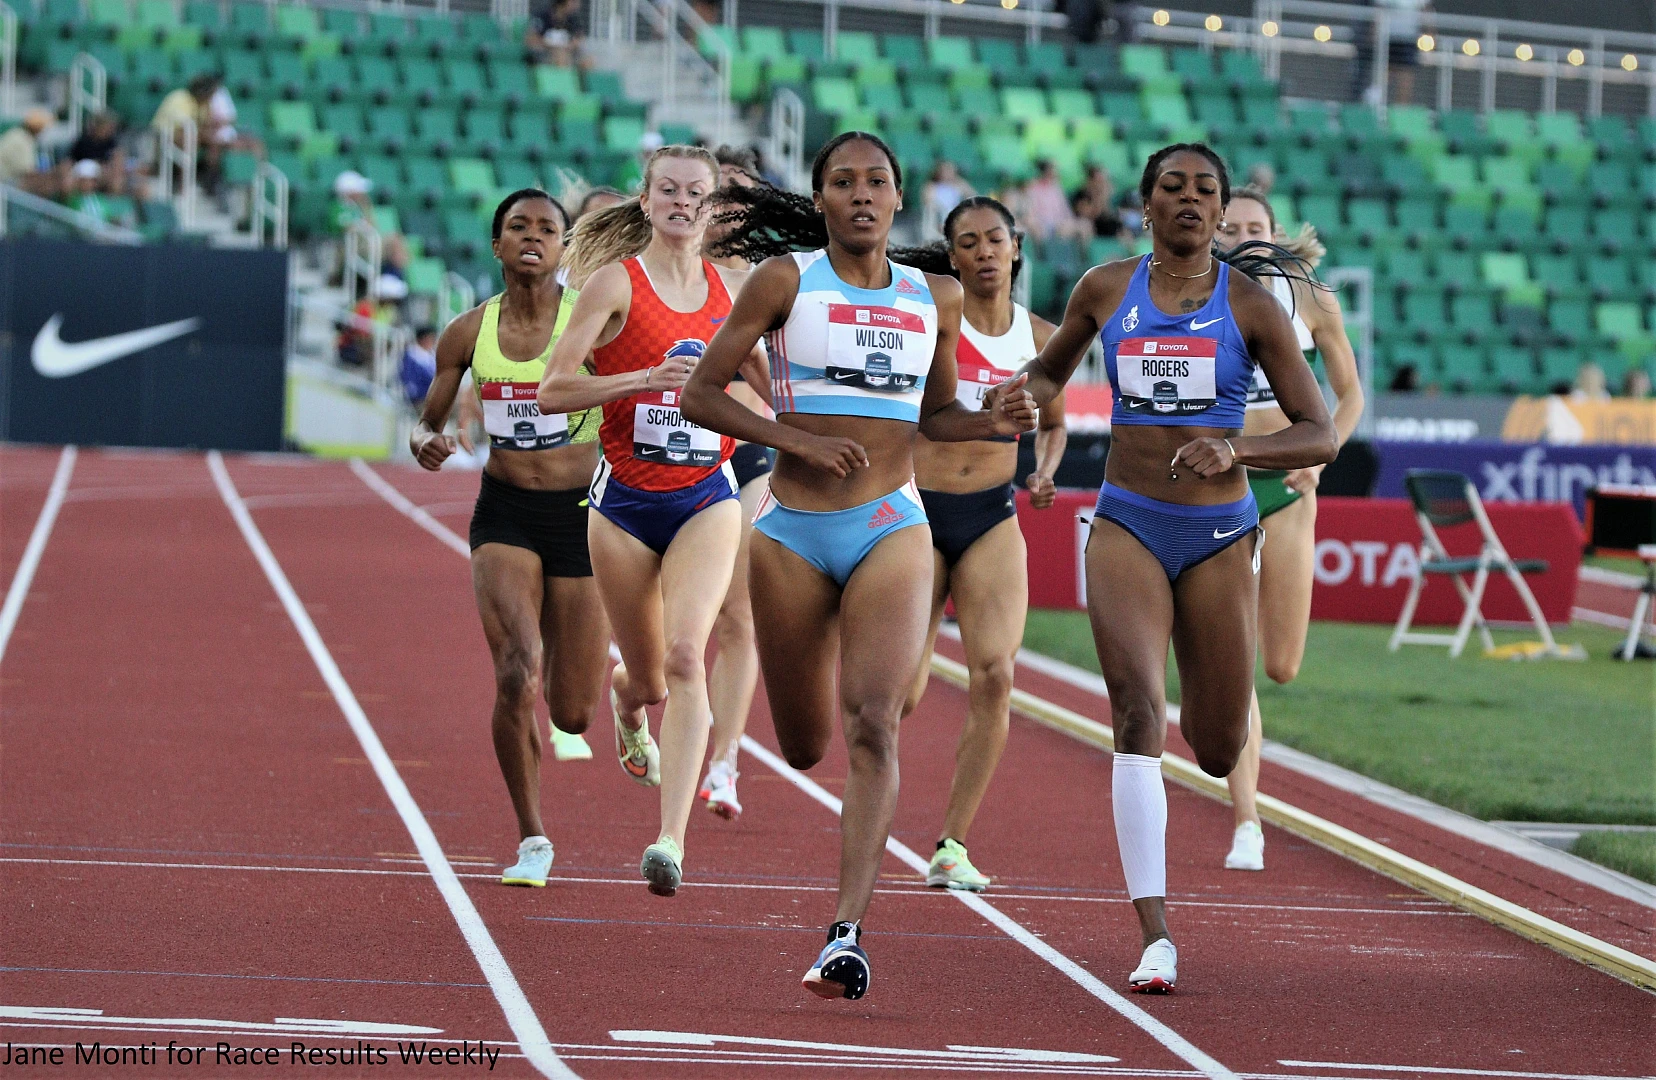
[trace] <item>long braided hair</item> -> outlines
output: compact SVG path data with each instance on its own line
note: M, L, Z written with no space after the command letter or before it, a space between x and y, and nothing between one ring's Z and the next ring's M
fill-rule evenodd
M943 223L944 239L921 247L900 249L906 257L893 259L934 275L960 277L959 272L951 260L951 253L959 218L967 212L976 209L990 209L999 215L1015 241L1020 245L1019 253L1012 266L1010 281L1015 283L1024 265L1021 245L1025 237L1024 232L1018 228L1013 214L1002 202L989 196L973 196L963 200L950 210Z
M716 208L713 221L730 225L729 232L708 248L711 254L721 257L734 255L756 264L770 257L827 247L829 240L824 217L815 207L812 197L761 184L753 187L726 186L714 196ZM837 148L851 141L865 141L880 150L890 162L896 188L902 190L902 169L894 151L877 135L861 131L846 131L825 143L814 158L811 173L813 193L821 191L827 162ZM916 267L930 273L949 274L945 250L941 269L935 269L936 251L929 245L918 247L887 247L887 257L893 262Z
M1222 252L1216 241L1211 250L1212 257L1258 281L1266 277L1278 277L1301 282L1311 288L1333 291L1315 275L1315 263L1308 257L1311 249L1302 247L1304 254L1290 247L1259 240L1248 240ZM1228 170L1222 157L1205 143L1174 143L1157 151L1148 158L1139 185L1141 200L1148 207L1162 163L1175 154L1189 152L1206 158L1215 168L1219 180L1221 205L1228 205L1233 197ZM1263 193L1253 194L1245 188L1235 193L1247 197L1261 198Z
M578 219L572 229L563 262L568 271L570 284L579 290L594 272L603 266L639 255L647 246L652 236L652 226L636 195L616 205L592 212ZM664 158L686 158L703 162L708 167L715 187L719 176L718 163L710 151L698 146L671 144L659 148L650 155L644 169L643 190L648 192L655 164Z

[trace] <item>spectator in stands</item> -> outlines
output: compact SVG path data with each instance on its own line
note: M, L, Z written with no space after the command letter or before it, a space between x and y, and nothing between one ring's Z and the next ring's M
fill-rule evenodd
M422 406L435 374L437 333L436 328L428 325L419 327L416 331L414 341L406 348L399 367L399 376L409 403L417 409Z
M127 202L123 206L106 201L103 197L102 169L96 161L88 159L76 162L70 167L64 190L66 204L77 212L99 220L127 227L133 227L137 224L134 204Z
M1582 363L1578 369L1570 396L1572 400L1583 401L1601 401L1610 399L1607 380L1603 369L1590 360Z
M937 234L941 236L941 224L951 210L963 200L977 193L960 175L954 162L945 158L937 162L929 179L923 188L922 199L926 221L935 223Z
M51 171L49 160L43 156L39 143L39 137L52 123L55 117L47 110L36 108L25 113L21 123L0 135L0 182L16 186L37 195L51 196L57 187L57 179Z
M577 221L595 211L627 201L627 197L620 191L613 187L605 185L591 188L579 202L576 218Z
M1018 217L1029 222L1029 231L1038 239L1043 240L1053 237L1073 237L1091 234L1091 224L1080 220L1072 210L1070 202L1062 186L1055 163L1049 160L1037 161L1038 175L1028 183L1026 191L1031 212L1028 218Z
M173 128L187 119L195 124L198 152L198 183L209 192L215 192L222 173L221 162L223 153L229 150L242 150L264 156L263 141L238 131L234 125L237 113L233 101L218 74L204 73L194 77L186 87L173 90L163 98L151 122L151 127L161 132ZM174 139L183 140L181 131Z
M1247 185L1258 189L1262 194L1269 196L1275 184L1276 176L1274 167L1266 162L1259 162L1251 167L1247 175Z
M1107 23L1113 22L1116 40L1124 43L1132 40L1133 30L1132 22L1134 5L1130 3L1117 4L1112 0L1059 0L1058 9L1066 16L1070 33L1078 41L1088 44L1096 42Z
M1629 369L1624 377L1622 389L1622 396L1630 398L1641 399L1652 397L1652 381L1648 371L1643 366L1636 366Z
M1386 41L1388 68L1387 100L1391 103L1408 104L1413 100L1414 71L1419 62L1418 40L1423 31L1423 14L1431 10L1431 0L1366 0L1374 7L1382 10L1387 24ZM1354 69L1356 80L1353 93L1372 106L1381 104L1378 87L1372 85L1375 44L1378 28L1360 24L1356 39L1357 63Z
M585 66L581 47L585 29L579 0L548 0L537 5L526 26L524 44L534 61L565 67Z
M1071 204L1072 211L1082 225L1084 231L1089 228L1093 236L1108 239L1117 239L1130 244L1131 236L1123 237L1123 229L1112 178L1106 170L1097 165L1088 165L1084 185L1074 195Z
M342 235L357 221L363 221L380 233L382 265L385 271L400 279L404 276L410 257L406 240L400 233L382 228L375 216L375 208L370 198L373 184L368 178L353 170L346 170L336 177L333 186L335 198L331 211L330 219L335 231Z
M98 191L108 194L125 195L131 189L141 195L139 178L129 173L129 161L120 144L120 117L110 110L94 115L72 145L60 166L65 176L64 190L68 190L69 171L83 162L90 162L98 167Z

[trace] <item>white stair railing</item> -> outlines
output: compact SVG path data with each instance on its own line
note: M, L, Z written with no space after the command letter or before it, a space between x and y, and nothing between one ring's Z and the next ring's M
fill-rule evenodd
M358 282L362 283L360 293L377 301L380 278L383 266L383 249L381 234L364 220L359 219L347 228L344 235L344 261L342 283L348 302L354 304L359 294Z
M9 4L0 1L0 118L14 115L16 108L16 56L18 37L18 21L16 13Z
M679 120L688 113L680 109L693 103L679 100L680 74L687 72L706 89L702 104L714 106L713 138L717 144L728 140L732 117L730 97L731 53L722 40L709 35L715 57L711 61L702 55L696 45L709 25L685 0L593 0L591 12L594 39L620 43L659 42L662 48L661 70L653 116L655 120Z
M804 192L808 187L809 177L805 170L803 159L805 116L804 103L795 92L783 87L772 98L769 144L767 157L774 168L778 169L787 187L795 192Z
M1374 383L1374 280L1372 271L1366 267L1332 267L1322 278L1336 293L1350 288L1348 294L1352 302L1346 305L1343 317L1346 328L1357 332L1355 347L1360 383L1364 393L1365 407L1354 434L1365 439L1373 437L1375 400Z
M29 193L10 185L0 183L0 237L5 237L12 223L13 207L28 214L53 221L86 238L128 245L136 245L143 242L142 235L133 230L107 223L101 219Z
M261 161L256 167L251 187L251 231L256 247L266 246L267 229L269 234L269 246L284 250L288 245L289 217L289 182L285 174L267 161Z
M172 202L179 227L186 230L194 227L197 190L196 168L197 164L198 134L195 122L188 118L183 118L156 132L156 155L158 176L157 193L160 199Z
M83 52L75 56L69 69L68 118L71 129L78 135L82 131L84 117L104 111L107 101L107 72L103 64L90 54Z
M455 318L474 307L477 301L475 288L464 276L454 271L446 271L440 281L435 322L441 331Z

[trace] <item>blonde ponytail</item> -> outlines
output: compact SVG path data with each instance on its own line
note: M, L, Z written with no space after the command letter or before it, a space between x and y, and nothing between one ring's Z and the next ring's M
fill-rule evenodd
M603 266L637 256L648 246L653 232L651 224L643 209L638 193L634 193L627 201L589 214L576 221L561 264L568 270L570 286L580 289L595 271ZM674 157L701 161L708 167L714 186L718 183L719 167L715 156L703 147L675 144L661 147L651 154L645 165L642 189L648 191L655 165L661 158Z
M1319 236L1315 227L1309 223L1302 223L1298 232L1293 237L1288 237L1278 229L1279 245L1302 260L1313 269L1317 267L1327 251Z

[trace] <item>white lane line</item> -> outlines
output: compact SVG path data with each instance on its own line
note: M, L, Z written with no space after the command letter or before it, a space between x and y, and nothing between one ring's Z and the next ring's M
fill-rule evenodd
M1354 1063L1322 1062L1279 1059L1277 1064L1291 1068L1309 1068L1422 1074L1512 1078L1523 1078L1527 1080L1653 1080L1649 1077L1617 1077L1594 1074L1577 1074L1506 1070L1485 1070L1466 1068Z
M415 504L358 457L349 461L350 469L370 488L394 507L452 550L469 559L471 554L469 544L425 510Z
M1048 944L978 895L962 891L949 890L949 894L1080 986L1097 999L1148 1034L1165 1048L1211 1080L1237 1080L1236 1074L1163 1023L1106 985L1071 959ZM752 738L744 734L741 745L743 749L789 781L807 795L837 815L842 814L843 802ZM895 838L888 838L885 849L918 873L925 874L929 863Z
M77 454L75 445L66 445L61 454L47 496L0 610L0 659L3 659L9 639L20 616L23 603L64 500Z
M1189 1042L1172 1029L1099 981L1096 977L975 894L950 890L950 894L1151 1036L1170 1051L1212 1080L1237 1080L1236 1074ZM450 530L414 504L360 461L352 460L353 471L391 504L454 550L469 557L469 546ZM841 801L750 737L743 735L742 747L819 803L840 815L842 807ZM924 874L929 864L901 842L888 837L886 848L917 872ZM617 655L612 643L611 655Z
M290 618L404 824L505 1014L506 1019L531 1064L545 1077L575 1080L576 1074L559 1059L524 992L455 873L425 817L406 786L373 727L239 495L218 451L208 452L207 463L225 503Z

